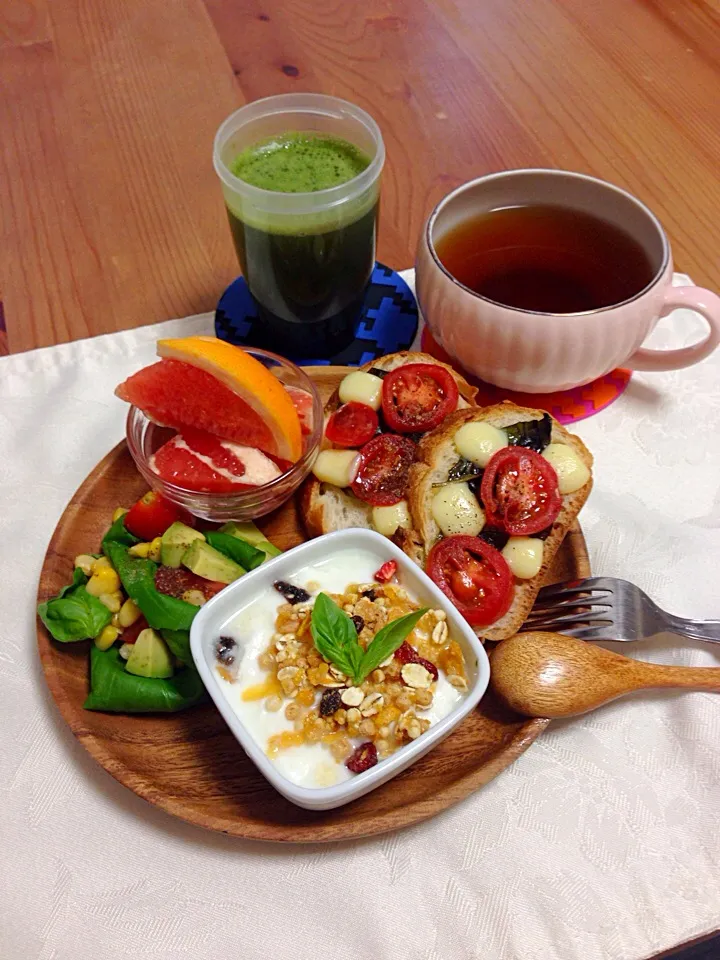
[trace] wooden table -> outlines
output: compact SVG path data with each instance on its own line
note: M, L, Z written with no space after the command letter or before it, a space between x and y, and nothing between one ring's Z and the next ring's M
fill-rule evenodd
M556 166L591 172L631 189L658 213L671 237L678 266L700 282L720 287L720 136L718 36L720 0L454 0L347 0L322 4L304 0L66 0L4 0L0 7L0 208L3 224L0 287L7 334L0 348L14 352L211 309L237 269L211 159L212 136L221 120L244 101L281 92L308 90L331 93L359 103L379 120L387 145L379 257L397 268L411 265L422 220L442 194L468 178L505 167Z
M452 0L204 0L3 0L0 9L0 210L2 214L0 352L16 352L210 309L238 270L211 161L212 136L222 119L246 100L301 89L335 94L360 104L379 121L387 146L379 251L380 259L398 268L411 265L420 225L436 200L463 180L506 167L553 166L589 172L629 188L658 212L673 242L677 266L702 283L720 287L720 113L718 109L720 0Z

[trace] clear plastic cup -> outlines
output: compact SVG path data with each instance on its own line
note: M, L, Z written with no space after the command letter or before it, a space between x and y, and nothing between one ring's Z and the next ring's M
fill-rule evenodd
M256 326L257 345L299 356L330 356L351 342L354 326L375 261L376 234L380 181L385 155L383 139L376 123L367 113L349 102L320 94L289 94L258 100L236 111L219 127L214 144L214 165L221 183L231 229L242 271L263 322ZM267 190L247 183L231 173L231 164L244 149L273 137L294 131L347 140L369 157L369 165L353 178L337 186L312 192L292 193Z

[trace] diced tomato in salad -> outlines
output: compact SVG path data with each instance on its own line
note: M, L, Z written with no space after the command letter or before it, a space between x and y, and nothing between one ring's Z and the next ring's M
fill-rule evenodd
M194 526L194 518L186 511L172 503L156 491L151 490L138 500L124 517L124 525L129 532L143 540L150 541L164 534L167 529L176 521L180 521L189 526Z

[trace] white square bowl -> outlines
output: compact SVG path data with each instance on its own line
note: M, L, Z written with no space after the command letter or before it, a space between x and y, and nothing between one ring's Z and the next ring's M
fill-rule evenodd
M490 673L489 662L485 650L472 629L434 582L390 540L376 532L359 527L334 532L307 542L265 563L228 586L201 608L192 623L190 641L193 658L207 691L243 749L273 786L290 801L306 809L321 810L332 809L358 798L391 779L423 756L450 734L475 707L487 689ZM391 558L398 562L398 580L428 607L445 610L451 635L461 644L468 674L468 692L452 711L423 734L368 770L340 783L326 787L311 788L294 784L280 772L234 711L221 688L215 669L215 643L231 619L256 596L273 588L273 582L279 579L292 580L297 571L329 558L335 553L355 547L376 554L378 567Z

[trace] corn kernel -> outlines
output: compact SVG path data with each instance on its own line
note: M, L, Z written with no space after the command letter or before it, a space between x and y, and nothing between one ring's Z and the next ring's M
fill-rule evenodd
M104 569L112 569L112 565L106 556L101 556L97 558L93 558L92 567L92 574L96 573Z
M108 625L103 628L94 641L96 647L102 651L109 649L113 644L119 635L119 632L117 628L111 625Z
M74 561L74 568L80 568L85 575L89 577L92 575L95 559L90 555L81 554L76 557Z
M111 568L109 569L101 569L92 575L86 586L87 591L92 595L99 598L102 594L111 594L119 590L121 585L120 580L116 572Z
M119 626L124 628L133 625L141 615L139 607L135 604L133 600L128 598L121 606L118 616Z
M161 559L161 554L162 538L158 536L151 541L147 554L147 558L155 562L159 563Z
M128 550L128 554L133 557L145 559L148 557L148 554L151 544L146 542L142 542L131 546Z
M98 598L113 614L117 614L120 610L123 602L122 592L118 590L114 592L101 594Z
M114 613L111 619L111 625L116 628L117 628L120 633L123 629L119 621L119 613Z
M122 507L117 507L113 513L112 518L112 522L114 523L126 514L127 514L128 510Z

